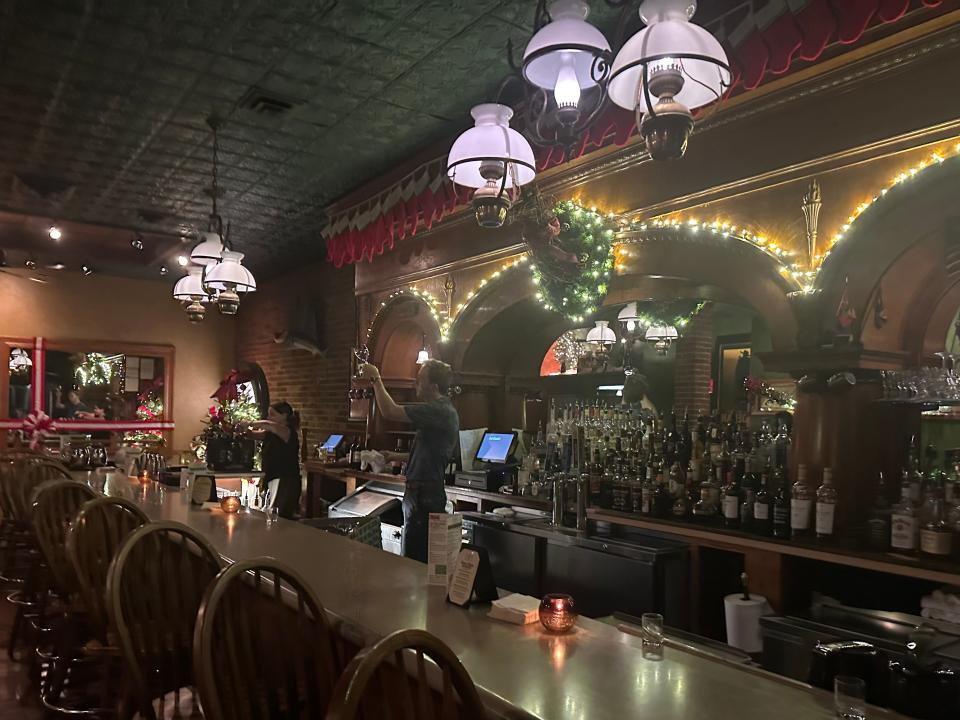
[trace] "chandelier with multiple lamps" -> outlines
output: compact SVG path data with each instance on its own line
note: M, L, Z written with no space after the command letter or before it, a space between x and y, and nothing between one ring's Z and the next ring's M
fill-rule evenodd
M600 31L588 22L589 6L584 0L538 0L535 17L535 32L525 50L521 67L501 83L499 96L511 80L523 79L526 119L523 135L508 126L514 112L501 103L478 105L471 111L476 124L455 140L447 160L447 175L454 183L474 188L472 203L477 221L482 227L501 227L522 186L536 177L532 145L574 147L610 102L636 113L638 127L650 157L657 161L683 157L694 125L692 111L719 99L730 82L730 68L721 44L705 29L690 21L697 7L695 0L643 0L639 5L639 16L646 26L621 45L620 41L635 5L635 0L604 0L609 6L621 8L614 49Z
M208 122L213 134L213 155L211 188L205 192L211 196L212 208L207 231L200 233L200 241L191 251L186 275L178 280L173 291L173 298L182 303L190 321L194 323L204 320L207 305L215 303L223 315L235 315L239 309L240 295L256 290L256 281L252 274L242 263L244 255L233 250L229 241L229 227L225 234L222 218L218 211L218 199L224 194L219 186L219 142L218 133L220 125L218 119L211 117Z

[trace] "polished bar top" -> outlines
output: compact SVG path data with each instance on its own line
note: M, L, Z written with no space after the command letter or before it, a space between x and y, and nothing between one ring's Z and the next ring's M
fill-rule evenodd
M457 654L495 711L506 717L530 717L504 710L506 703L545 720L622 720L629 718L728 720L834 718L831 695L790 681L741 669L680 649L666 646L663 660L656 661L643 658L640 640L603 623L581 618L573 634L552 636L537 624L520 627L487 619L485 605L464 609L446 602L444 588L428 587L425 565L284 519L269 526L260 512L227 515L218 509L193 509L173 490L145 489L122 480L117 489L141 505L151 519L182 522L206 537L225 559L232 561L270 555L292 566L310 583L330 614L357 640L369 642L400 629L421 628L439 636ZM899 716L871 708L870 718L890 718Z

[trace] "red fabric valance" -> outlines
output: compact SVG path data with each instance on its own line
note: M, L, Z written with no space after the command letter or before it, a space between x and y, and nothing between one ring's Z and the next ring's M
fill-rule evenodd
M787 74L796 60L811 62L817 61L832 42L849 45L859 41L868 28L899 21L913 7L938 7L944 0L769 0L757 10L729 20L731 27L709 27L722 41L731 64L732 78L730 93L755 89L768 77ZM446 179L442 158L424 165L390 188L360 205L334 215L326 230L328 258L336 267L373 258L394 247L397 241L415 233L421 224L427 228L470 200L472 189L453 185ZM610 107L595 123L568 159L562 147L538 148L536 154L538 169L542 171L609 145L623 145L637 132L634 114L617 107Z

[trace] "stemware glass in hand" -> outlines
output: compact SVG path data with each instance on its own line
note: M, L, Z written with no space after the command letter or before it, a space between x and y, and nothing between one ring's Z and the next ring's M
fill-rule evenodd
M354 377L360 377L362 368L369 360L370 353L369 348L365 345L359 345L361 346L352 348L353 356L356 362L354 369Z

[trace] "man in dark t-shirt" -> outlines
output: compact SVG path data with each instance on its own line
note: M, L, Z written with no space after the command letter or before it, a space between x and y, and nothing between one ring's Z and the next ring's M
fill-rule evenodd
M360 372L371 379L378 409L386 420L411 423L416 432L406 471L406 484L403 502L404 523L403 534L403 555L426 563L427 552L429 513L444 513L446 502L444 483L445 468L457 444L459 428L458 415L448 396L452 373L449 365L437 360L428 360L420 367L416 382L416 395L420 403L401 406L394 401L384 386L378 369L372 364L364 364Z

